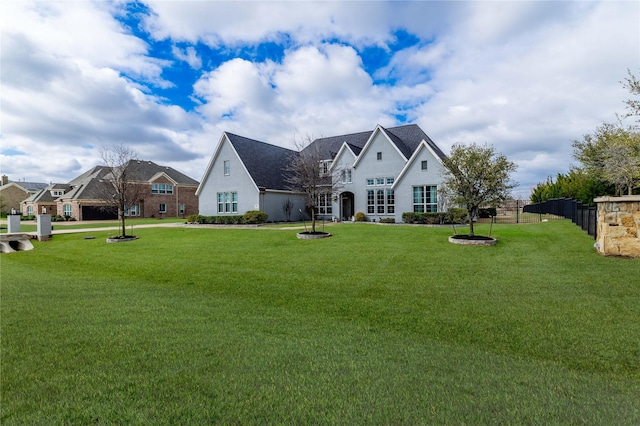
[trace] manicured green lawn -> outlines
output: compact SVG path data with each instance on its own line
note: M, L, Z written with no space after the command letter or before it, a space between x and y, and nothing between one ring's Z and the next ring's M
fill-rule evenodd
M138 229L139 241L106 245L107 231L93 231L94 240L84 240L82 234L57 235L49 242L34 242L35 250L1 256L1 424L455 424L640 424L640 260L601 257L593 249L593 240L568 220L526 225L492 225L499 242L495 247L467 247L447 243L451 228L349 224L330 226L334 237L315 241L296 240L294 229L208 229L174 228Z

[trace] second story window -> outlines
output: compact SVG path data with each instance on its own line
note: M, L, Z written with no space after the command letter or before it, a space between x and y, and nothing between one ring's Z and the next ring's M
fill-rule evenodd
M382 160L382 152L377 152L377 160Z
M174 189L172 184L152 184L152 194L173 194L173 189Z
M229 176L230 174L230 162L229 160L225 160L224 163L224 174L225 176Z
M320 162L320 176L324 176L327 175L332 164L332 161L330 160L324 160Z

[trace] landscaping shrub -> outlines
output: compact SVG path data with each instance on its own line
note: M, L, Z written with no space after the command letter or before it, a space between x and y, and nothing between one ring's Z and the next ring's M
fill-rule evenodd
M187 222L191 223L206 224L240 224L244 223L243 216L213 216L195 215L191 215L187 217Z
M404 212L402 215L402 220L404 223L423 224L440 224L461 223L465 222L467 215L467 210L459 208L452 208L445 212Z
M479 211L478 215L480 218L484 218L495 217L497 214L496 208L491 207L493 208L480 208Z
M445 222L445 218L446 214L441 212L406 212L402 214L403 222L407 223L426 224L441 224Z
M268 215L267 213L262 211L256 210L246 211L243 217L243 223L248 224L260 224L266 222Z
M366 215L362 212L360 211L355 214L355 220L358 222L362 222L366 221Z
M198 214L192 214L187 217L187 222L190 223L202 223L203 218L204 217Z
M464 223L467 219L468 215L468 211L463 208L450 208L447 212L446 223Z

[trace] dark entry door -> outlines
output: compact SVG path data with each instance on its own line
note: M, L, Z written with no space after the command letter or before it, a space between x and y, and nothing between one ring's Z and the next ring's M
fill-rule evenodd
M345 221L349 220L355 215L354 208L354 194L351 192L345 192L341 194L341 220Z

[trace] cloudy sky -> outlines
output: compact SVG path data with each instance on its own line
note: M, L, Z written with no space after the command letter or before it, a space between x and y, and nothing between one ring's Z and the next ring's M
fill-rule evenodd
M623 101L630 96L620 84L630 68L637 75L640 68L640 1L524 2L346 1L324 2L112 1L6 1L1 4L0 172L17 181L66 182L100 162L98 147L126 143L144 159L171 166L199 180L223 130L290 148L294 139L322 137L411 123L417 124L447 153L455 142L490 144L518 165L519 196L527 196L534 185L572 167L571 142L625 111Z

